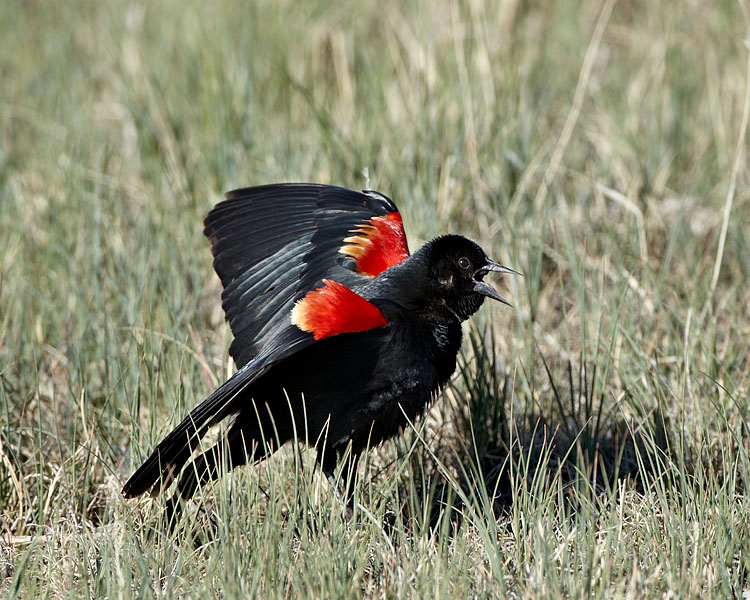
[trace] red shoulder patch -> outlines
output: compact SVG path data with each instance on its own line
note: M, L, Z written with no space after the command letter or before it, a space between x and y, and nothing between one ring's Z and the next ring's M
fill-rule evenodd
M351 231L352 235L344 239L347 244L340 248L339 252L353 259L359 272L365 275L376 276L389 267L402 261L410 255L401 217L399 212L391 212L383 216L373 217L355 229Z
M295 304L291 314L291 322L304 331L312 333L317 340L345 333L359 332L387 325L385 317L377 307L344 285L332 280L323 279L323 286L309 292Z

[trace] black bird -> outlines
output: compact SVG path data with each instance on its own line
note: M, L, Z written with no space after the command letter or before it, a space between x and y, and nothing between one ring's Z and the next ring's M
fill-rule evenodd
M161 493L178 475L177 491L167 506L170 513L193 495L199 485L219 476L221 464L229 468L266 459L282 444L295 437L316 447L318 462L330 480L340 456L349 456L351 473L361 452L395 435L410 420L423 412L453 374L462 337L461 323L478 310L486 297L508 304L483 278L489 272L516 273L492 261L476 243L457 235L440 235L410 255L400 215L392 200L375 191L357 192L337 187L313 184L275 184L231 191L206 217L204 232L211 241L215 269L223 285L222 304L235 338L229 350L239 370L199 405L167 436L123 486L124 497ZM184 468L207 429L228 417L233 421L219 442Z

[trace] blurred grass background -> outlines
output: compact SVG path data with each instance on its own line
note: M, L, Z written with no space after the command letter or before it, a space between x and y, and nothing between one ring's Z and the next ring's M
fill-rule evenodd
M750 411L750 170L748 166L748 5L738 2L468 0L397 2L142 2L113 0L52 3L3 1L0 23L0 590L9 597L662 597L741 597L750 587L749 415ZM306 453L291 447L259 469L244 469L216 484L194 508L189 526L170 537L159 531L160 500L125 502L118 491L124 479L181 417L231 372L225 323L201 219L227 189L276 181L312 181L384 191L402 208L412 249L439 232L460 232L477 240L492 256L525 274L505 281L515 308L485 307L468 329L461 369L449 389L413 431L370 454L357 491L365 510L348 522Z

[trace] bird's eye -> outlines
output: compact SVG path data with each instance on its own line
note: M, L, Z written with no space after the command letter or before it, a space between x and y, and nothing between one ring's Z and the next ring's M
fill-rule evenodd
M470 263L469 259L465 257L461 257L458 261L458 265L463 269L467 269L470 267Z

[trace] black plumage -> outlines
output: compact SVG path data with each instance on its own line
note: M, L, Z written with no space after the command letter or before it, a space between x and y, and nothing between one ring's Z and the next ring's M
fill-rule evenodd
M211 241L215 268L224 286L223 307L235 337L230 350L239 370L191 412L159 445L122 488L126 497L160 492L181 473L173 503L192 497L198 485L218 475L220 463L233 468L249 461L262 460L295 435L318 449L318 460L329 477L339 457L348 451L353 460L365 449L395 435L407 420L420 415L454 372L461 341L461 322L477 311L486 296L505 302L483 279L487 272L514 273L490 260L477 244L457 235L440 236L410 255L396 207L387 197L375 192L358 192L316 184L276 184L233 191L205 219L205 233ZM230 416L234 419L219 442L184 468L207 429Z

